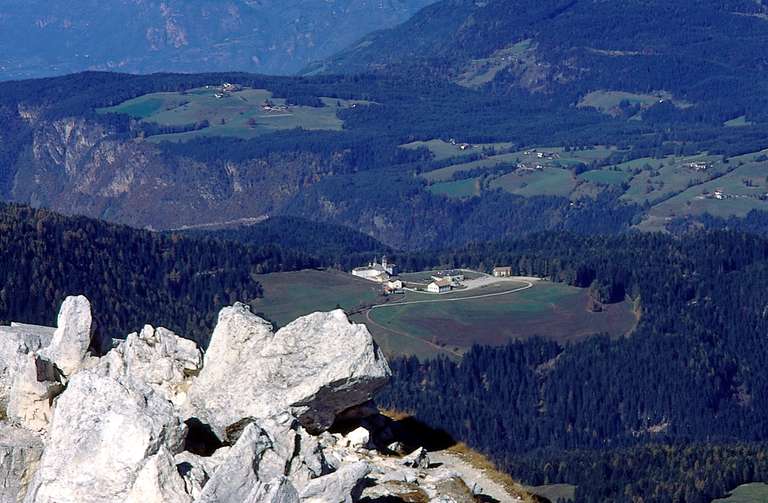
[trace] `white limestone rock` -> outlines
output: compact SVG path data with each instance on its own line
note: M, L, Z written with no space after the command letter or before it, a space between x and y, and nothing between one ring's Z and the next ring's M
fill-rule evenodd
M186 491L185 484L176 467L173 456L165 446L161 446L158 452L147 460L137 477L130 492L126 498L124 503L192 503L192 498Z
M255 488L243 503L300 503L299 494L289 479L285 477L278 477Z
M165 328L156 328L147 324L139 334L130 334L123 343L109 352L98 364L101 369L113 377L126 376L145 382L167 399L178 405L186 401L186 391L191 382L191 378L197 374L202 366L202 354L194 342L180 337Z
M203 488L214 474L218 468L224 461L228 457L231 447L225 446L218 449L210 456L200 456L187 451L179 453L174 456L174 462L184 482L186 492L196 501L202 493Z
M66 377L71 376L81 368L91 343L91 331L92 325L91 304L85 296L66 297L58 315L57 327L49 346L41 351L41 355L48 360L54 362Z
M52 400L62 392L64 388L59 379L58 370L54 365L33 354L23 356L23 363L14 379L7 414L10 419L24 427L36 431L43 431L47 429L52 416Z
M361 426L347 434L346 437L349 442L349 445L353 448L364 448L368 447L370 440L370 432L365 428Z
M354 503L359 495L362 483L371 470L367 463L361 461L344 465L335 472L313 480L301 491L300 495L302 503Z
M19 372L25 361L24 356L38 351L50 343L55 329L47 327L41 327L19 324L13 324L9 327L0 325L0 412L5 411L7 407L14 378Z
M252 314L246 305L237 304L222 310L205 356L203 369L188 392L194 412L223 438L227 427L246 417L266 418L287 410L297 417L309 432L318 433L330 427L337 414L355 405L367 402L389 379L390 369L365 326L350 323L342 310L325 313L317 313L300 318L273 334L270 324Z
M30 482L36 470L43 451L43 444L40 436L32 432L0 421L0 503L16 503L23 500Z
M270 442L270 448L265 452L260 461L257 473L260 481L267 481L285 475L290 478L294 486L301 490L310 480L321 476L332 471L325 458L317 438L307 433L300 425L297 419L286 412L275 417L257 421L258 425L266 434Z
M196 503L214 503L241 502L246 500L254 490L260 487L258 471L261 460L265 452L271 448L271 442L266 433L254 423L250 423L245 428L235 444L230 450L211 478L203 488L201 495L197 498Z
M101 374L94 370L85 370L76 374L69 382L66 390L59 396L38 472L25 501L29 503L117 503L125 500L146 460L165 447L172 453L179 452L186 428L175 414L173 406L144 384L128 378L114 378Z

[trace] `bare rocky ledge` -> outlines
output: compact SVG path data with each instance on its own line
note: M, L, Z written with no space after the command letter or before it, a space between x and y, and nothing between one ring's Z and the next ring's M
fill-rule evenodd
M56 329L17 324L0 330L0 503L245 503L330 503L416 501L451 503L478 501L479 486L472 491L451 467L430 465L429 454L421 448L403 456L392 421L379 414L371 400L390 378L390 368L365 326L351 323L341 310L304 316L276 332L243 303L222 309L205 355L195 344L165 329L149 326L114 343L92 332L90 303L83 297L69 297L62 304Z

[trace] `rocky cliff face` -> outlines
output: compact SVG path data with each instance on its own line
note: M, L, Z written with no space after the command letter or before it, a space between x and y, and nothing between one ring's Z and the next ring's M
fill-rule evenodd
M9 0L0 7L0 79L37 77L97 69L144 73L163 71L195 72L221 70L239 70L263 73L292 73L313 60L328 56L371 31L394 25L405 20L419 8L427 4L428 0L333 0L320 2L313 0L163 0L114 0L107 2L60 0Z
M164 329L149 326L113 344L92 333L90 305L83 296L66 299L55 330L21 325L0 330L0 389L10 389L5 419L0 421L0 502L51 503L129 502L186 503L260 503L390 501L468 502L477 500L460 476L445 467L432 467L423 448L404 456L394 423L379 414L369 401L390 376L389 366L364 326L350 323L343 312L317 313L299 319L278 331L240 304L223 309L205 356L194 344ZM110 348L103 357L96 348Z
M166 230L211 223L257 219L273 212L303 188L328 175L343 169L343 156L326 156L305 152L276 153L240 162L205 163L186 157L164 156L158 146L145 141L120 139L100 124L81 118L68 118L53 120L39 119L19 111L16 117L31 128L31 142L20 156L10 177L7 199L49 208L68 214L80 214L135 226Z

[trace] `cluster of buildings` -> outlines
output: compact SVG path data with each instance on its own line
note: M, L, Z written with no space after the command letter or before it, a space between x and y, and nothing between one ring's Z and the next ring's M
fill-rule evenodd
M221 99L229 96L233 93L242 90L242 87L238 85L230 83L223 83L218 89L216 93L214 93L214 98ZM208 88L208 86L205 87Z
M687 166L690 169L696 171L705 171L711 167L711 163L703 161L693 161L695 162L688 163Z
M458 147L460 151L465 151L473 148L472 144L466 143L461 143L456 141L455 139L451 138L449 141L451 145Z
M555 152L537 151L537 149L532 149L523 152L523 155L528 156L534 156L539 159L555 160L560 158L559 153Z
M285 112L289 110L287 105L276 104L267 98L261 105L262 111L269 113L280 112Z
M380 264L375 261L371 262L366 266L353 269L352 274L355 276L380 283L385 283L398 274L398 269L397 265L389 262L386 256L383 256Z
M464 275L461 271L453 270L446 271L441 271L431 276L432 282L427 285L427 291L431 293L444 293L450 291L454 288L460 286L462 281L464 280Z
M365 266L352 269L352 275L374 282L382 284L387 293L402 292L405 287L405 283L397 277L399 271L397 265L389 261L386 256L382 256L380 263L374 260ZM446 293L463 286L465 275L461 270L443 270L430 275L430 281L425 288L427 292L435 294ZM512 277L513 273L512 267L506 266L493 268L493 276L499 278Z

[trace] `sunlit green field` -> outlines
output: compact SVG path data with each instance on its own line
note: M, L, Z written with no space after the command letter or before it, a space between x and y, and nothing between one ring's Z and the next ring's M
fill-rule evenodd
M441 195L453 198L463 198L472 197L480 194L479 180L475 178L471 178L469 179L438 183L428 186L429 191L436 195Z
M587 308L588 296L586 290L570 287L566 285L539 281L530 289L504 295L452 302L425 303L398 306L393 305L371 311L370 317L377 324L372 327L372 332L383 340L382 345L386 346L392 334L406 334L430 343L437 354L441 348L456 353L463 352L474 344L499 345L511 340L539 336L565 342L576 340L595 333L608 333L615 336L621 336L632 330L636 321L631 305L626 303L610 306L602 313L592 313ZM488 293L500 293L521 287L522 283L503 283L481 289L455 293L454 297L472 296ZM405 301L435 299L435 295L407 293Z
M745 484L736 488L728 497L714 500L713 503L763 503L768 502L768 484L764 483L754 483L750 484Z
M168 126L183 126L208 121L208 127L192 131L151 136L149 141L182 141L203 136L227 136L243 138L250 138L274 131L299 128L307 130L341 130L343 123L337 116L338 110L368 103L363 101L322 98L325 107L291 106L284 110L267 111L261 107L267 99L277 107L286 105L286 100L277 98L268 90L247 88L229 93L221 93L219 88L211 86L182 92L153 93L129 100L113 107L98 109L100 113L124 113L144 122Z
M605 332L618 337L631 331L636 322L632 306L626 303L609 306L605 312L597 313L588 312L586 290L548 282L539 282L531 289L483 299L395 306L395 302L459 298L491 293L503 293L526 285L521 282L498 283L482 288L438 296L413 292L385 297L381 293L381 286L343 272L310 270L295 272L266 274L258 277L264 289L264 298L257 301L254 310L281 327L298 317L317 311L327 311L340 307L351 313L354 321L367 324L376 340L388 355L415 355L428 359L441 354L456 358L474 344L502 344L512 339L521 339L537 335L561 341L576 340L590 334ZM427 282L429 272L404 275L407 282ZM374 309L368 320L362 307L389 302L392 306Z

